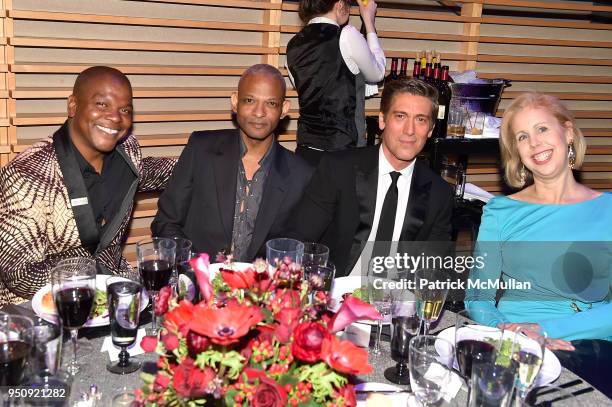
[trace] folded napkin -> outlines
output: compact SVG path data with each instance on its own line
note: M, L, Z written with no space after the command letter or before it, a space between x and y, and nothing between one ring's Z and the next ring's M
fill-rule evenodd
M494 195L483 189L471 183L466 183L465 186L463 198L467 200L479 200L486 203L492 198L494 197Z
M119 360L119 355L121 348L116 346L112 343L112 339L110 335L104 339L102 346L101 353L107 351L109 355L110 361L114 362ZM137 331L137 337L134 343L127 348L128 352L130 356L134 356L146 353L140 346L140 343L143 337L146 336L145 330L146 329L142 328Z

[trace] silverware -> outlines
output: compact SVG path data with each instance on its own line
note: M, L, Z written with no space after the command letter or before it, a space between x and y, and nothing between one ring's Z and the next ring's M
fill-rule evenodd
M372 393L389 394L398 394L407 393L405 394L411 393L411 390L355 390L356 394L368 394Z

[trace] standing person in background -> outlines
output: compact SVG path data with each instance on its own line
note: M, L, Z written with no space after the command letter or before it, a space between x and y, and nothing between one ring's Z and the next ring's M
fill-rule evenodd
M315 166L325 151L333 151L365 145L365 97L377 93L376 83L383 79L385 72L385 56L378 39L375 27L376 2L371 0L365 5L358 0L360 12L367 34L367 41L354 26L347 25L350 12L350 0L300 0L299 15L306 26L289 41L287 48L287 61L290 77L298 93L300 109L298 124L296 153Z

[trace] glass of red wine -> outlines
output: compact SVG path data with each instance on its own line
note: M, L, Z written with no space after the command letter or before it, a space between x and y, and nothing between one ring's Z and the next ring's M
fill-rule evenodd
M33 344L33 322L30 318L23 316L0 313L0 386L17 386L21 384L24 379L27 365Z
M111 331L111 338L114 345L120 347L119 360L116 364L109 362L106 367L111 373L120 374L124 374L131 373L139 369L142 364L138 361L130 358L127 348L136 342L139 320L142 291L142 285L137 282L128 280L120 277L111 277L106 280L107 296L107 301L109 312L109 319Z
M411 339L419 333L420 321L416 313L416 303L413 298L409 300L403 294L401 298L394 298L391 307L392 326L391 342L390 346L392 359L397 363L395 367L390 367L384 371L385 378L393 383L404 385L410 385L410 380L408 367L409 355L409 344ZM406 290L395 290L399 293L410 293Z
M96 295L96 265L93 259L78 257L63 260L51 270L52 293L60 322L63 328L70 332L73 349L73 357L66 369L70 374L75 375L79 370L77 359L77 345L78 331L87 321L92 311Z
M502 337L503 333L499 328L478 324L473 320L484 321L495 321L497 317L494 313L484 310L464 310L456 314L455 341L456 357L459 371L469 384L472 374L472 366L476 363L480 364L485 363L494 364L497 347Z
M156 296L160 289L169 284L175 264L176 247L176 243L173 239L153 237L137 243L137 258L140 275L143 285L148 292L151 298L152 308L152 321L151 328L147 330L147 335L156 336L158 331L155 309Z

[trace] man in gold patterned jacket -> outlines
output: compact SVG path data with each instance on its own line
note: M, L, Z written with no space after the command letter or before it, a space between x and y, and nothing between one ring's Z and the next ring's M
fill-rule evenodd
M76 256L86 256L96 259L99 273L122 274L131 268L122 255L122 248L131 216L136 192L164 189L176 161L170 158L142 158L138 142L132 132L132 90L128 78L117 69L99 66L87 69L77 76L72 95L68 99L68 121L50 138L33 145L0 170L0 305L25 301L49 281L50 270L60 259Z

